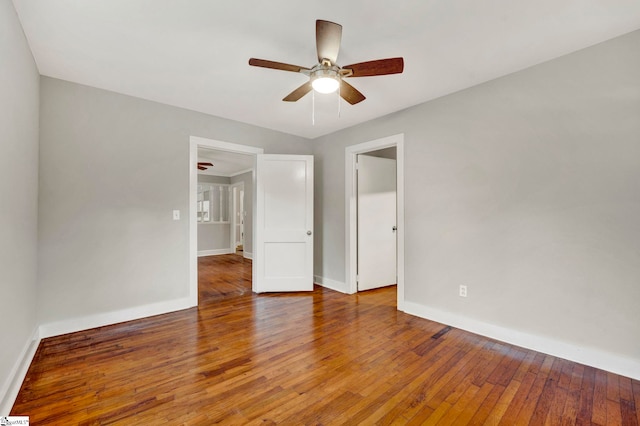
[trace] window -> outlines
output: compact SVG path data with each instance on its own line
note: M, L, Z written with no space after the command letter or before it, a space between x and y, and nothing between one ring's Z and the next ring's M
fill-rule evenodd
M229 191L230 193L229 185L223 184L217 184L202 183L198 184L197 207L197 221L200 223L229 223Z

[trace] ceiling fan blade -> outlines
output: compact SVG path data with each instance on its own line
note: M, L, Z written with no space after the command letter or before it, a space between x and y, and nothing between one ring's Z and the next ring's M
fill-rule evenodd
M207 170L207 167L199 166L198 164L197 168L200 170Z
M398 58L393 58L369 61L350 65L342 67L343 70L352 70L353 74L347 77L359 77L383 75L402 73L404 66L404 62L402 57L396 57Z
M283 101L292 102L298 101L301 98L312 90L311 80L296 89L284 98L283 97Z
M316 44L319 63L324 59L328 59L332 65L336 64L341 42L342 26L333 22L321 20L316 20Z
M352 105L356 104L366 99L366 97L360 92L348 83L342 80L340 82L340 96Z
M286 71L295 72L300 72L304 70L310 70L309 68L288 64L266 60L253 58L250 58L249 65L254 66L267 68Z
M197 162L198 166L205 166L212 167L213 165L212 163L208 162Z

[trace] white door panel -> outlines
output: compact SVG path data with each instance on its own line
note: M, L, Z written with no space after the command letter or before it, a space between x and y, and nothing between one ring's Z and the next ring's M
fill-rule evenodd
M257 217L255 260L254 292L313 291L313 156L287 155L258 155L256 171L257 181Z
M397 254L397 245L395 228L396 224L396 160L380 158L364 155L358 155L358 188L357 192L358 212L358 290L366 290L396 284L397 280L396 258Z

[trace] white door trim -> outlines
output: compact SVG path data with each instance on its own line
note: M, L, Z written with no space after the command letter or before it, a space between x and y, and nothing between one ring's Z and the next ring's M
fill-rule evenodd
M189 173L189 274L189 299L191 306L198 306L198 280L197 257L197 211L196 207L197 199L197 170L195 166L198 160L198 147L202 147L237 153L254 155L254 170L255 168L255 155L264 153L264 149L251 146L237 144L226 142L195 136L190 136L190 140L189 161L188 165ZM254 171L253 176L253 185L256 185ZM254 196L253 205L256 206L255 194L254 190ZM253 224L255 228L255 216L254 214Z
M404 307L404 240L405 236L404 217L404 133L387 137L355 145L346 147L345 152L345 232L345 269L346 281L348 292L352 294L357 292L357 212L356 163L357 155L376 150L396 146L397 164L397 274L397 309L403 311Z
M244 182L237 182L229 186L230 190L231 202L232 200L231 217L230 244L231 249L235 254L236 244L236 228L239 224L237 219L236 200L236 196L239 197L240 195L240 188L244 189ZM243 213L241 208L240 211L240 220L243 221ZM238 187L238 192L233 190Z

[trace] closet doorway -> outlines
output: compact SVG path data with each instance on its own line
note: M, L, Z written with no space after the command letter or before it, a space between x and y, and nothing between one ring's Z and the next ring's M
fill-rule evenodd
M348 293L356 293L358 289L358 187L357 163L359 155L395 147L396 163L396 227L395 231L396 246L397 310L404 310L404 239L405 235L404 222L404 133L346 147L345 152L345 234L346 244L345 256L346 278L346 288Z

